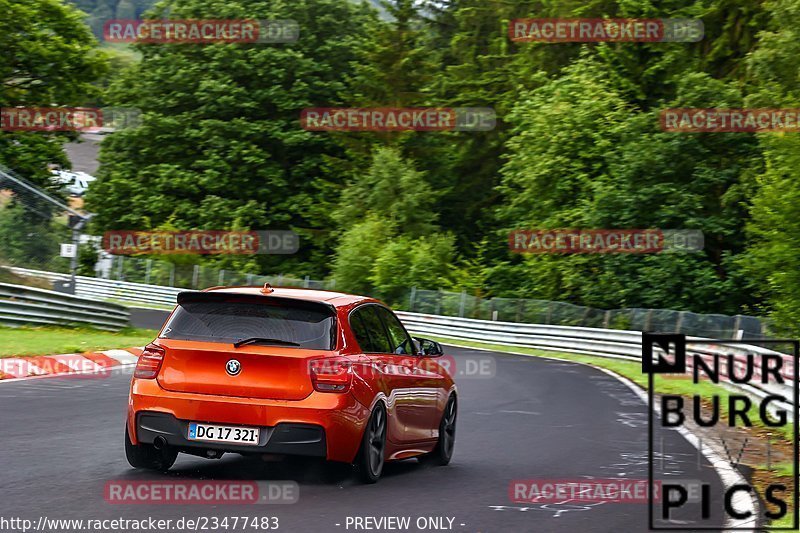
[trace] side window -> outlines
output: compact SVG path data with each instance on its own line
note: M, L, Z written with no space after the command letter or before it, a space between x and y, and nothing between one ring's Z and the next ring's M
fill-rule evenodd
M391 344L391 353L403 355L415 355L414 345L397 317L392 312L385 308L381 307L376 307L377 310L388 331Z
M357 309L353 312L350 318L350 323L359 345L364 352L369 353L393 353L391 346L384 327L379 318L376 312L378 306L369 305Z

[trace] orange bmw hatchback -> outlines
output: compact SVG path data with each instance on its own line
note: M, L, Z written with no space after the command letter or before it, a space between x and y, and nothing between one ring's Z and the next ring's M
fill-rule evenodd
M131 384L125 440L126 457L134 468L169 470L180 452L213 459L227 453L307 456L354 464L362 480L371 484L379 479L385 462L416 457L440 465L448 464L453 454L457 412L457 388L442 359L442 346L432 340L411 337L395 314L381 302L370 298L326 291L263 287L234 287L179 293L178 303L156 339L145 348L138 361Z

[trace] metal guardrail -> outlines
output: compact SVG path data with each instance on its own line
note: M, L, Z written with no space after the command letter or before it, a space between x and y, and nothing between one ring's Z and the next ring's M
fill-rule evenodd
M127 303L166 306L175 306L177 294L193 289L144 284L82 276L76 276L76 296L88 298L107 300L114 300ZM68 281L70 278L69 274L56 273L52 272L14 267L6 267L12 272L19 275L43 278L52 281Z
M110 299L131 303L165 306L171 307L175 305L177 296L180 292L191 291L192 289L150 285L80 276L76 281L76 294L80 296Z
M188 287L177 287L131 282L85 276L76 276L76 296L111 300L138 305L152 305L170 307L175 306L177 294L181 292L196 290ZM72 278L67 274L16 267L3 267L18 275L42 278L52 282L59 281L68 281ZM261 276L256 278L257 282L268 277ZM289 280L302 281L290 278L283 278ZM276 283L280 282L279 276Z
M114 331L124 328L129 324L129 312L124 306L92 299L78 297L62 293L12 284L0 283L0 323L8 326L31 325L79 325Z
M562 302L526 298L480 297L469 295L466 291L458 292L438 290L422 290L412 287L404 310L416 313L469 318L483 320L535 324L550 324L577 327L642 331L657 331L681 333L689 335L728 339L746 338L755 339L770 338L770 320L758 317L742 315L707 314L665 309L627 307L619 309L601 309Z
M637 331L493 321L405 312L396 312L408 329L415 334L436 336L510 346L526 347L549 351L582 354L640 362L642 351L641 331ZM177 293L193 289L158 286L89 277L77 276L76 290L79 297L89 297L96 303L101 300L115 300L137 304L171 306L175 305ZM733 365L737 370L746 364L745 358L748 353L770 353L783 358L783 376L787 382L786 386L760 385L755 386L727 384L761 399L769 394L779 394L792 399L791 386L795 363L793 357L757 346L729 344L705 344L692 344L691 352L700 354L707 362L717 357L733 354ZM44 278L55 281L68 279L70 275L11 267L12 271L17 274ZM697 337L687 337L688 342L710 340Z
M408 330L415 334L436 336L495 344L533 348L542 350L590 355L627 360L640 363L642 359L642 333L637 331L615 330L592 328L502 322L403 312L396 312ZM760 398L773 394L781 395L790 401L793 397L794 357L758 346L743 344L707 343L710 339L686 337L691 353L697 353L710 367L716 357L726 362L729 353L737 376L743 376L745 371L747 353L770 354L781 358L783 362L781 374L785 381L784 385L768 384L752 384L743 385L727 382L726 385ZM783 409L791 409L791 403L778 402ZM721 382L728 372L720 372ZM690 366L693 359L687 356L687 362ZM721 367L726 369L723 362Z
M396 312L408 329L417 333L498 344L536 348L544 350L557 351L635 360L641 360L641 333L632 331L521 323L492 321L403 312Z

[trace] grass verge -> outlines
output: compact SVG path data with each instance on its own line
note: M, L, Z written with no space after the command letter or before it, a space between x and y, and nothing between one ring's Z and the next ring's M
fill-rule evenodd
M148 329L126 328L118 332L109 332L100 330L79 328L28 327L12 328L0 327L0 358L16 356L35 356L105 350L110 349L142 346L150 342L155 338L157 331Z

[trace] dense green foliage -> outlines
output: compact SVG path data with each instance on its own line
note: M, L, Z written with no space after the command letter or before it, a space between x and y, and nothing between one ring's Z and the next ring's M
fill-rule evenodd
M0 61L0 107L17 106L74 106L84 104L98 93L92 82L104 73L106 66L105 57L96 50L96 42L83 22L83 16L78 10L65 5L59 0L0 0ZM67 164L61 145L69 134L43 135L38 133L2 131L0 135L0 163L9 167L41 184L46 184L46 164L51 163Z
M800 183L797 170L800 159L800 139L796 133L759 135L759 140L765 163L763 171L757 176L754 183L749 225L750 246L742 261L750 278L750 288L758 296L763 310L772 311L777 323L789 334L796 334L800 329L800 255L796 252L800 246ZM800 69L797 64L800 51L797 30L800 26L800 2L788 0L773 0L767 4L772 15L769 26L760 34L760 44L747 59L748 79L752 87L746 103L754 107L800 107Z
M170 18L290 18L298 21L302 32L298 43L271 45L239 44L135 45L141 60L117 72L102 101L142 109L143 126L113 134L103 145L100 178L87 197L96 229L294 229L302 236L302 251L291 258L276 256L205 258L221 268L335 278L337 288L374 294L393 302L402 300L411 286L464 290L477 295L543 298L607 308L631 306L672 308L704 312L773 314L787 331L800 332L800 260L794 251L800 243L796 168L800 162L798 133L669 133L659 129L659 110L672 107L798 107L800 0L520 0L389 0L381 2L383 17L369 3L332 0L174 0L168 3ZM636 255L518 255L508 251L508 231L541 228L650 228L703 230L706 242L703 252ZM508 20L526 17L697 17L703 20L706 36L697 43L520 43L508 39ZM423 106L492 107L499 116L492 132L331 133L305 131L298 120L304 107L362 107ZM147 2L75 0L92 17L121 17L120 9L140 15ZM75 61L72 67L85 84L101 75ZM78 92L74 87L54 100L68 102ZM10 159L17 149L7 144L0 157ZM150 13L163 16L166 5L156 5Z
M15 106L40 107L84 105L100 94L93 82L106 72L106 57L96 49L97 43L83 21L83 14L57 0L0 0L0 85L0 108ZM0 260L11 263L32 262L46 268L63 267L64 260L58 258L58 243L67 241L65 227L50 220L52 206L28 194L9 201L8 197L0 193ZM69 165L62 146L65 140L76 137L72 132L46 134L22 131L0 131L0 165L14 169L19 174L54 194L59 192L49 179L48 164ZM20 193L19 188L0 180L0 190L9 188Z
M171 15L176 18L219 18L296 19L304 30L304 38L292 45L141 45L142 61L122 76L111 90L118 104L140 108L143 114L143 127L114 134L103 146L101 177L87 199L98 213L96 225L108 229L155 228L171 222L178 228L219 229L243 229L294 228L307 244L292 258L261 256L261 269L270 271L280 262L285 271L321 276L326 271L327 253L332 248L330 214L338 199L337 177L328 168L325 160L344 152L328 134L303 131L298 125L300 108L345 103L354 67L365 44L368 26L376 23L376 16L353 5L335 0L297 0L290 5L231 1L215 3L199 0L172 6ZM255 268L253 264L228 256L222 266L234 269Z

